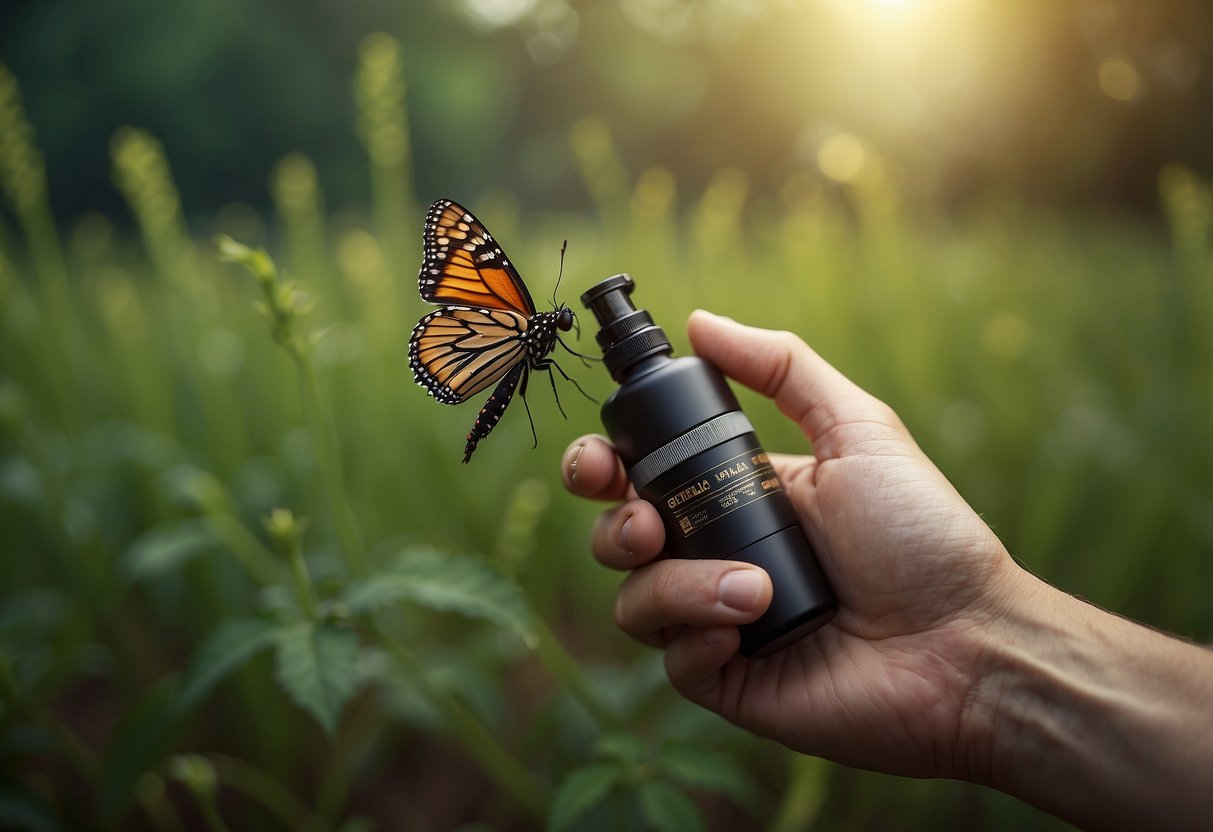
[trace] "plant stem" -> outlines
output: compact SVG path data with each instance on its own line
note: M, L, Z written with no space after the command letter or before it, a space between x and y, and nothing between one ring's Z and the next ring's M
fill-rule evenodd
M322 404L313 368L306 352L301 347L291 350L298 373L305 419L317 450L323 478L341 547L345 554L349 568L355 576L367 575L368 568L357 525L347 495L339 447L334 426Z
M513 489L495 549L494 560L509 577L516 579L519 567L535 548L537 527L549 502L547 485L541 480L529 479L521 482ZM569 653L553 631L540 616L534 615L532 625L536 640L533 649L554 679L562 684L585 709L602 731L620 731L626 729L621 716L600 697L585 675L581 667Z
M148 772L136 784L136 796L146 818L156 832L177 832L184 829L182 821L168 797L163 779L158 774Z
M212 763L219 782L249 798L277 817L284 827L302 832L325 828L323 820L312 813L306 803L271 775L244 760L219 753L210 753L206 756Z
M768 828L769 832L793 832L810 829L819 815L826 796L827 780L830 774L830 764L819 758L789 752L789 781L784 790L783 798Z
M218 808L213 796L203 795L196 792L194 793L201 811L209 829L213 832L230 832L229 828L224 821L218 811Z
M281 583L282 575L280 566L274 554L240 522L229 516L221 514L210 514L207 519L212 531L226 546L235 559L254 581L261 586L272 586Z
M371 632L402 666L444 718L447 725L468 752L494 781L536 820L542 821L546 816L549 797L546 786L492 736L470 711L450 693L435 686L427 677L422 663L410 650L388 634L377 623L371 622Z
M348 798L351 786L359 771L360 765L382 733L382 713L377 708L364 706L356 710L345 719L343 728L338 734L328 756L324 771L315 789L314 812L326 825L335 826Z
M317 620L317 598L310 574L304 561L301 547L296 539L290 549L288 556L290 571L295 590L302 612L308 620L313 621Z
M599 696L590 683L581 667L568 652L552 630L542 618L534 616L533 626L537 641L534 648L535 653L553 677L569 691L604 732L614 732L623 731L627 728L622 717Z

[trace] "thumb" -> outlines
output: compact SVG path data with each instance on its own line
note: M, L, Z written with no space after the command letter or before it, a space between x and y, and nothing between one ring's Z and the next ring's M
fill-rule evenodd
M688 333L695 352L730 377L773 400L783 413L798 424L813 444L815 452L821 458L840 456L854 449L846 446L858 441L880 438L894 438L913 443L899 418L887 405L862 389L822 358L796 335L746 326L702 310L696 310L689 318ZM843 425L864 425L872 430L834 430Z

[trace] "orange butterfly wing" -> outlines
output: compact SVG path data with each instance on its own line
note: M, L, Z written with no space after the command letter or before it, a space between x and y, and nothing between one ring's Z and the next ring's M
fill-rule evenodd
M526 360L527 348L524 338L529 323L526 318L510 310L476 309L464 307L447 307L427 315L414 327L409 346L409 361L415 380L441 403L457 404L486 389L501 378L515 365Z
M470 306L476 308L509 310L527 318L533 317L536 310L525 284L498 244L480 221L467 210L453 201L444 199L434 203L427 213L423 231L423 262L419 277L419 290L423 299L433 303Z
M468 462L479 442L489 435L518 390L525 400L528 373L533 369L551 371L552 362L545 360L559 340L558 330L568 331L574 319L567 306L550 312L537 313L525 283L486 228L469 211L451 200L438 200L427 212L423 232L423 261L419 276L419 291L424 300L444 306L419 320L409 340L409 362L415 381L440 403L458 404L496 384L468 434L462 462Z

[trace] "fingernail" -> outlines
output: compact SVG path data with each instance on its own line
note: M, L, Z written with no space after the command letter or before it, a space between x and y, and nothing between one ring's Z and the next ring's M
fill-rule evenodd
M720 602L729 607L742 612L752 612L758 603L764 588L761 575L755 571L747 569L739 569L726 573L722 578L718 586L718 598Z
M630 545L630 527L633 517L629 516L622 525L619 535L619 540L621 549L628 554L632 554L632 548Z
M700 635L702 643L708 646L712 646L720 642L724 635L724 630L719 627L707 627L702 629Z
M584 443L579 443L572 448L571 457L566 465L567 475L569 482L574 482L579 458L585 447Z

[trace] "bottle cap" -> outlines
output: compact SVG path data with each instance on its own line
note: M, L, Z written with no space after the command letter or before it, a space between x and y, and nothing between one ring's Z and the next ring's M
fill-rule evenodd
M596 339L602 349L604 364L617 382L622 381L631 366L644 359L654 355L672 353L672 345L663 330L655 324L647 311L635 307L629 296L636 286L628 274L624 273L604 279L581 295L582 304L593 313L600 326Z

